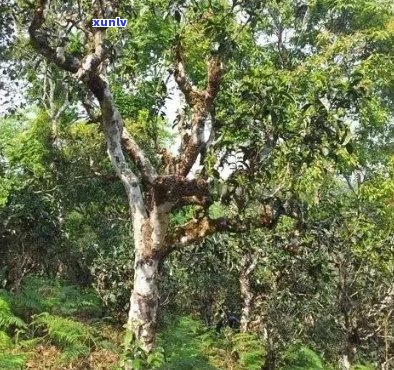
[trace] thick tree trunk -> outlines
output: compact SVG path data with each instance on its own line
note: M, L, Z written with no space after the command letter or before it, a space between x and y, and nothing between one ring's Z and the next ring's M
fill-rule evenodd
M143 250L145 246L140 246L136 251L135 260L134 285L130 300L130 307L128 319L127 328L134 333L138 345L146 351L151 351L153 346L155 335L159 293L158 290L158 268L160 260L159 257L151 256L149 257L145 256Z
M99 95L102 115L102 125L108 146L108 153L114 167L123 183L128 197L133 229L135 257L134 269L134 285L130 300L130 307L127 328L133 333L137 345L147 352L152 350L155 334L156 320L158 304L158 267L161 259L164 240L168 224L168 214L172 205L164 204L158 205L153 201L149 208L145 204L139 179L130 168L124 156L121 143L124 128L121 116L114 104L113 99L108 87L104 82L103 93ZM98 80L98 87L103 81ZM96 86L90 87L93 91Z
M130 300L130 306L127 327L133 333L138 345L147 352L151 351L153 347L155 337L158 305L159 300L158 281L158 269L162 256L164 240L168 225L168 215L169 207L163 205L154 207L147 219L144 215L135 214L133 218L133 228L135 248L134 279L134 285Z

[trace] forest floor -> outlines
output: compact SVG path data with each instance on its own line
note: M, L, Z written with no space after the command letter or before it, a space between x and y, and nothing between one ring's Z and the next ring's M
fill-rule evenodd
M19 290L13 293L0 289L0 370L120 370L123 356L124 328L105 312L101 302L93 290L79 287L57 279L51 280L31 276L24 280ZM260 370L267 357L264 341L256 335L225 328L218 334L213 328L207 328L199 318L172 313L161 318L155 351L148 356L142 355L138 348L134 348L133 368L137 370ZM332 370L333 367L323 365L321 358L313 351L303 346L290 347L291 351L282 357L290 359L277 368L283 370ZM371 370L365 366L363 370Z
M120 369L119 365L123 353L124 328L110 317L105 317L103 308L93 290L71 285L59 280L51 280L34 277L29 277L22 284L18 292L12 293L0 289L0 370L11 370L33 369L40 370L97 370L104 369L113 370ZM221 369L243 369L240 359L233 356L234 343L229 342L235 339L230 332L223 331L220 337L212 328L207 328L197 319L180 315L176 317L167 317L161 325L157 349L150 357L140 359L134 368L171 370L192 369L210 370ZM260 364L263 353L257 348Z

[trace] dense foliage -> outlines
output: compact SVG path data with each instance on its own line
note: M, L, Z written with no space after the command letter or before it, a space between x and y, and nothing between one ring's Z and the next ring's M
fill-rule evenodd
M125 174L110 162L111 146L105 126L106 103L100 102L100 94L72 69L59 55L85 60L95 47L88 29L88 22L97 11L97 1L51 1L43 21L32 31L38 7L48 1L0 0L0 225L0 369L125 369L344 370L390 369L394 367L394 11L390 0L230 1L155 0L119 2L118 15L129 20L126 29L107 28L100 74L111 92L123 124L161 179L174 178L188 184L204 184L204 193L191 193L175 202L169 213L166 235L172 243L158 263L158 310L156 344L149 352L125 325L130 307L130 293L142 279L135 272L140 267L133 204L124 186ZM133 147L122 168L137 174L142 202L148 207L155 202L153 187ZM182 172L182 153L190 153L196 120L204 136L190 171ZM203 97L202 102L189 92L188 83ZM124 153L131 146L122 140ZM108 7L118 2L103 1Z

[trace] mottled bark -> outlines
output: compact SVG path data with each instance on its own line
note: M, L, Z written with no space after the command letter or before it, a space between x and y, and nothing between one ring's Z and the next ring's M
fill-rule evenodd
M242 306L240 323L240 327L242 332L247 332L248 330L251 319L252 308L252 304L254 296L251 286L249 278L242 270L239 277L241 297L242 297Z
M134 269L134 284L132 294L130 300L130 306L127 325L127 329L133 332L138 343L144 350L148 352L152 350L156 331L156 321L158 305L158 284L157 284L159 260L158 256L153 256L148 258L143 255L143 247L140 251L136 251Z
M352 365L351 358L353 357L351 353L345 353L341 356L339 365L341 370L350 370Z
M133 219L134 241L135 245L134 282L133 291L130 300L130 307L127 326L134 334L141 347L148 352L152 349L154 343L159 294L158 289L158 267L160 262L163 257L162 250L169 219L170 204L166 203L159 205L155 205L148 218L136 214Z
M251 284L251 274L255 268L257 264L258 260L257 254L253 260L248 256L244 256L242 261L241 268L239 275L240 290L242 299L241 320L240 318L241 330L243 333L248 331L252 313L254 296L255 296Z
M121 117L114 104L109 90L106 86L100 105L103 119L103 128L108 146L108 153L119 177L123 182L129 201L133 226L135 255L134 272L134 285L130 300L130 307L127 328L133 332L140 346L147 352L151 351L154 343L158 302L158 288L157 284L158 270L164 238L168 223L168 216L169 208L154 205L153 209L149 213L145 205L138 177L132 172L125 159L122 148L122 133L123 123ZM146 179L150 180L154 173L147 174ZM141 159L141 166L145 162Z

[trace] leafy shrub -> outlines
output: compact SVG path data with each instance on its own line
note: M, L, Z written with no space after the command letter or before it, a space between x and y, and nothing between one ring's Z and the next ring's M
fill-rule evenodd
M126 319L125 313L129 304L130 293L133 283L129 276L133 276L134 268L133 264L134 258L133 254L132 241L127 238L129 237L119 238L118 234L122 235L122 230L121 226L114 228L111 224L111 232L108 232L108 227L102 229L106 230L106 237L111 247L106 247L103 248L91 264L90 271L94 279L93 285L104 306L106 312L118 322L124 322ZM127 236L128 232L124 229L123 234ZM116 245L116 249L111 246Z
M284 359L285 365L282 370L324 370L325 368L319 355L312 350L300 344L295 344L288 349L284 355Z

